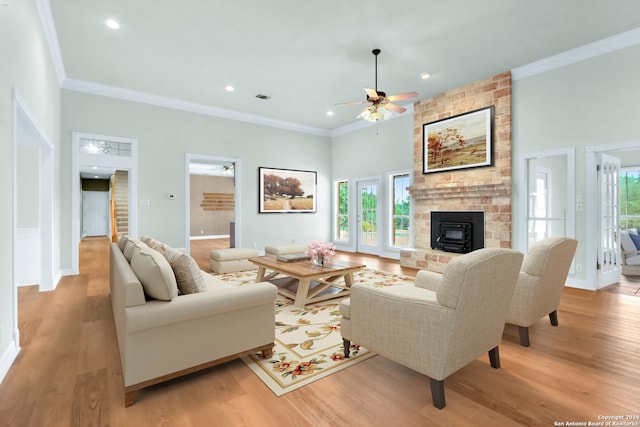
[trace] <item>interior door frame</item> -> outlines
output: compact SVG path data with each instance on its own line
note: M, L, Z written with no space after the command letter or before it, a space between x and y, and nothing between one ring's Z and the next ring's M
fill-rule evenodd
M597 204L598 198L596 193L587 189L597 188L597 174L596 169L598 162L597 158L599 153L606 152L630 150L640 150L640 140L631 140L612 143L595 145L586 147L585 151L586 155L586 169L585 173L586 191L585 205L586 211L586 254L585 258L587 267L585 269L587 283L594 283L593 289L599 289L597 280L598 276L597 268L598 250L598 240L601 230L598 229L598 214L599 210ZM594 233L587 230L598 230Z
M79 274L79 246L81 238L81 208L80 167L96 166L128 171L128 194L129 204L128 208L129 216L129 235L138 236L138 196L137 173L137 139L133 138L110 136L78 132L72 132L72 142L71 191L71 200L72 204L71 215L72 219L71 234L71 244L72 270L70 274ZM79 153L80 139L91 139L127 143L131 145L131 157L117 156L104 156Z
M234 164L234 194L235 212L234 216L235 224L235 241L229 244L233 243L235 247L239 247L242 240L241 231L242 231L240 214L241 210L241 163L239 158L235 157L227 157L204 155L192 153L185 153L185 204L184 243L187 253L190 253L190 172L189 167L191 162L222 162Z
M566 156L566 165L567 183L566 194L567 198L566 227L566 231L567 237L575 238L576 233L575 229L576 219L576 185L575 162L575 147L567 147L558 149L541 151L537 152L525 153L519 158L519 186L523 192L518 199L520 215L526 219L519 222L518 230L517 249L524 253L528 253L528 207L529 201L528 194L529 160L531 159L561 156ZM576 261L572 263L570 274L574 273L574 265Z
M12 255L12 280L11 284L13 316L10 332L12 336L12 342L6 355L5 360L13 359L20 352L20 334L18 320L18 295L16 277L16 271L17 205L17 153L19 145L30 145L39 149L39 207L40 269L40 291L47 291L54 290L59 280L59 272L54 272L53 227L54 210L53 206L54 172L54 147L36 117L15 86L12 90L12 140L11 144L12 158L11 184L12 190L12 209L11 213L12 231L11 235ZM4 365L0 365L0 381L4 375Z

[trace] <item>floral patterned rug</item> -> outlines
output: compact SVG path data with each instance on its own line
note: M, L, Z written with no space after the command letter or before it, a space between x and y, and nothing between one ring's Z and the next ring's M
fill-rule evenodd
M342 338L340 332L340 323L341 317L338 309L339 299L309 305L303 308L293 306L293 301L279 295L276 304L276 338L272 358L264 359L259 352L241 359L277 396L282 395L375 355L363 347L352 344L350 358L344 359ZM353 274L355 282L377 287L412 284L414 279L407 276L383 272L371 269L365 269ZM256 271L218 275L217 277L233 285L240 286L247 283L254 283Z

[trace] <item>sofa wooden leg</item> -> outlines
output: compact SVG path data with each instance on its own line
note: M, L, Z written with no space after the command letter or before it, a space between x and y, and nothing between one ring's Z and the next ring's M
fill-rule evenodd
M135 403L136 397L136 391L128 391L130 392L125 392L124 397L124 403L125 407L129 407L133 405Z
M488 352L491 366L496 369L500 368L499 348L497 345L496 347L492 349Z
M530 345L528 327L518 326L519 335L520 339L520 343L522 346L529 347Z
M443 409L446 406L444 390L444 380L437 380L430 378L430 384L431 392L432 396L433 406L439 409Z
M350 352L350 340L349 340L343 338L344 354L345 358L349 358Z
M551 325L554 326L558 326L558 323L557 310L552 311L554 312L549 313L549 317Z
M273 355L273 347L271 348L262 350L261 352L262 356L264 359L268 359L272 357Z

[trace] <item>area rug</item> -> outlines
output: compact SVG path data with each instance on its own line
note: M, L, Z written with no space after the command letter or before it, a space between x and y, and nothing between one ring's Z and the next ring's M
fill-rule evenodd
M279 295L276 304L276 335L272 358L264 359L259 352L241 359L278 397L376 355L365 348L352 343L350 357L345 360L340 329L341 316L338 309L339 299L309 305L303 308L293 307L293 301ZM414 279L407 276L383 272L371 269L364 269L354 274L354 282L376 287L413 284ZM256 271L218 275L217 277L234 286L255 282Z

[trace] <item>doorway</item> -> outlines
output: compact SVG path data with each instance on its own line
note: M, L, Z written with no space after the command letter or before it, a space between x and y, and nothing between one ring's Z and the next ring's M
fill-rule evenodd
M185 205L185 246L189 252L192 240L228 239L228 247L235 247L241 243L240 210L240 162L239 158L210 156L187 153L185 164L185 192L188 196ZM219 247L217 243L213 246Z
M586 191L586 230L596 230L596 232L586 234L586 261L589 268L585 269L587 282L595 284L595 289L601 289L620 279L617 262L620 256L618 245L614 247L611 243L615 238L612 233L619 234L619 224L614 224L613 229L610 221L603 221L603 203L601 199L604 191L600 187L603 183L598 171L598 167L602 162L601 158L603 154L619 159L621 167L636 166L640 165L640 141L627 141L586 147L586 188L598 189L601 191ZM618 203L605 203L611 208L612 204L616 206L615 216L619 218L620 213ZM604 271L599 268L603 266L602 261L606 261L607 267Z
M82 211L81 207L82 199L81 177L84 172L107 179L117 171L127 171L128 201L128 233L137 237L137 219L138 215L137 192L137 139L131 138L72 132L72 158L71 179L72 217L71 240L72 274L79 274L79 246L81 237L83 233L82 226Z
M380 186L380 179L369 179L356 181L357 197L356 213L357 239L357 247L355 251L373 255L379 255L381 251L380 225L379 220L380 194L379 190Z

